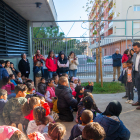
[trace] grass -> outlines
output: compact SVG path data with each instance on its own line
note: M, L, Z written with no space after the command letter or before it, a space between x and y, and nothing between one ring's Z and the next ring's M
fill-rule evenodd
M95 94L105 94L120 93L125 92L125 88L121 83L117 82L104 82L103 84L103 88L101 87L101 83L94 83L94 87L93 92ZM89 84L87 83L82 83L82 86L86 86Z
M94 60L88 59L87 60L88 64L90 62L94 62Z

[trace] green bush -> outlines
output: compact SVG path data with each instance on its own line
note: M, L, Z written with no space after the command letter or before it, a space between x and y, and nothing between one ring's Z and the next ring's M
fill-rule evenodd
M96 94L107 94L118 93L125 92L125 88L124 85L120 84L122 83L116 82L104 82L103 84L103 88L101 87L101 83L94 83L93 93ZM82 86L84 86L88 85L88 83L82 83Z

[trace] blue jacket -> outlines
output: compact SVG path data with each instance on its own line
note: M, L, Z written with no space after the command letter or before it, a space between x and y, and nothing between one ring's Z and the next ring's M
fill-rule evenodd
M5 77L9 77L9 75L6 69L2 67L1 63L0 66L0 80L1 80Z
M95 118L94 122L98 122L104 129L106 133L106 138L103 140L129 140L130 138L130 131L124 126L123 122L119 119L118 120L120 121L117 121L108 117L104 115L101 114Z
M120 67L121 65L121 61L122 57L121 54L116 54L116 53L112 55L113 63L113 67Z
M33 67L34 77L41 69L42 74L42 77L44 77L44 71L42 66L40 70L40 68L36 66Z

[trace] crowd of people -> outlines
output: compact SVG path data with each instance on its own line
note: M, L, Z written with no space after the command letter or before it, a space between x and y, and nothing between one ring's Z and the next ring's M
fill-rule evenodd
M125 126L119 117L122 111L122 106L120 102L115 100L109 103L104 112L98 108L93 96L92 92L94 89L94 83L89 81L87 86L83 87L79 78L76 77L78 61L78 59L73 51L67 58L63 51L61 51L56 59L54 52L50 51L46 60L41 54L39 50L37 50L37 54L33 57L34 65L33 69L34 75L34 80L29 79L30 69L30 64L27 58L26 59L26 54L22 54L21 59L18 65L19 69L20 70L16 70L12 62L0 60L0 104L0 139L3 140L7 139L12 140L62 140L66 132L66 127L60 122L70 122L75 121L77 124L73 126L71 133L68 140L129 140L130 136L130 132ZM126 96L128 99L126 102L136 106L136 105L140 105L140 89L138 86L139 82L140 64L139 60L140 48L140 43L134 43L133 46L134 50L131 50L131 56L128 50L124 53L123 57L119 54L119 50L117 49L115 54L112 56L113 60L114 71L119 70L121 66L121 61L122 59L123 69L121 76L120 76L118 71L118 79L124 83L126 90ZM138 102L133 104L133 99L134 97L133 90L134 84L138 91ZM43 65L44 61L48 71L49 78L47 80L44 75ZM73 112L76 112L76 117L74 120ZM136 75L133 78L133 73Z

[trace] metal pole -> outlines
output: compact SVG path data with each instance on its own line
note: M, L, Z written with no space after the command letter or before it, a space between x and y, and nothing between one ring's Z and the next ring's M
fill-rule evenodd
M126 50L127 48L127 18L129 9L133 6L129 6L128 10L127 8L126 20Z

